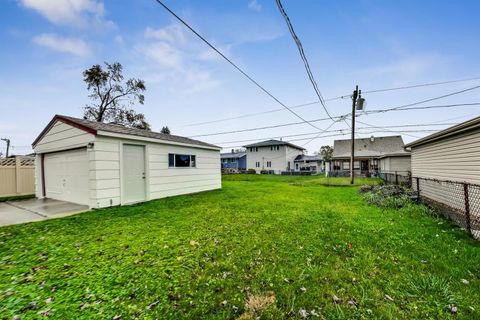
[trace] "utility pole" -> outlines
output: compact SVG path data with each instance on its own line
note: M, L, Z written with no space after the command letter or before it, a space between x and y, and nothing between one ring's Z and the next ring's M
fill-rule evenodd
M7 146L6 149L6 157L7 159L9 155L10 139L6 138L5 138L1 138L0 140L5 141Z
M358 84L353 92L352 99L352 114L351 135L351 149L350 170L350 184L354 185L354 172L353 168L354 166L355 134L355 111L356 103L359 91L358 88Z
M352 121L351 130L352 128L351 135L351 148L350 171L350 184L354 184L354 162L355 140L355 124L356 110L364 110L364 105L365 101L366 100L361 97L361 90L358 89L358 85L357 84L356 88L353 93L352 98Z

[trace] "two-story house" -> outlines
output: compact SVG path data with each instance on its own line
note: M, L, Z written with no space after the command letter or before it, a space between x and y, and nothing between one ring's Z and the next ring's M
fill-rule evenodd
M281 172L294 170L294 160L299 155L303 155L305 149L291 143L279 140L269 140L244 146L246 148L247 158L247 169L254 169L258 173L264 172L267 173L281 174Z

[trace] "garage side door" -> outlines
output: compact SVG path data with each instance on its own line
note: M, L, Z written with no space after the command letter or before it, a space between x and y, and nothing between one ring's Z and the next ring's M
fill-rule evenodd
M46 154L44 167L45 173L45 185L46 197L75 203L89 205L89 164L86 149L73 150Z

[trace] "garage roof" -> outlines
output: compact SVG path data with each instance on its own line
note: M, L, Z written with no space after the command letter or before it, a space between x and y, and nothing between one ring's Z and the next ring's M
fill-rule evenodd
M480 116L472 119L432 134L420 139L405 145L405 148L410 148L433 142L439 140L467 131L480 128Z
M206 143L201 141L179 136L139 129L129 128L122 125L114 124L110 124L98 122L61 115L55 115L54 117L32 144L33 148L37 144L50 129L54 125L56 121L60 121L95 135L100 131L121 134L129 135L154 139L171 142L205 147L221 149L221 147L211 144Z

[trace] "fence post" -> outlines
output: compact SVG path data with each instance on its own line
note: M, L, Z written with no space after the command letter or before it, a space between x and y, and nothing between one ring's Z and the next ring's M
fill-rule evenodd
M466 183L463 184L464 188L464 195L465 205L466 223L466 227L468 232L471 233L471 229L470 212L469 199L468 184Z
M16 156L15 159L15 172L16 194L20 194L21 192L21 171L20 173L21 167L21 158L20 156Z
M419 177L416 177L417 193L417 202L420 201L420 182Z
M395 184L398 185L398 175L396 170L395 173Z

